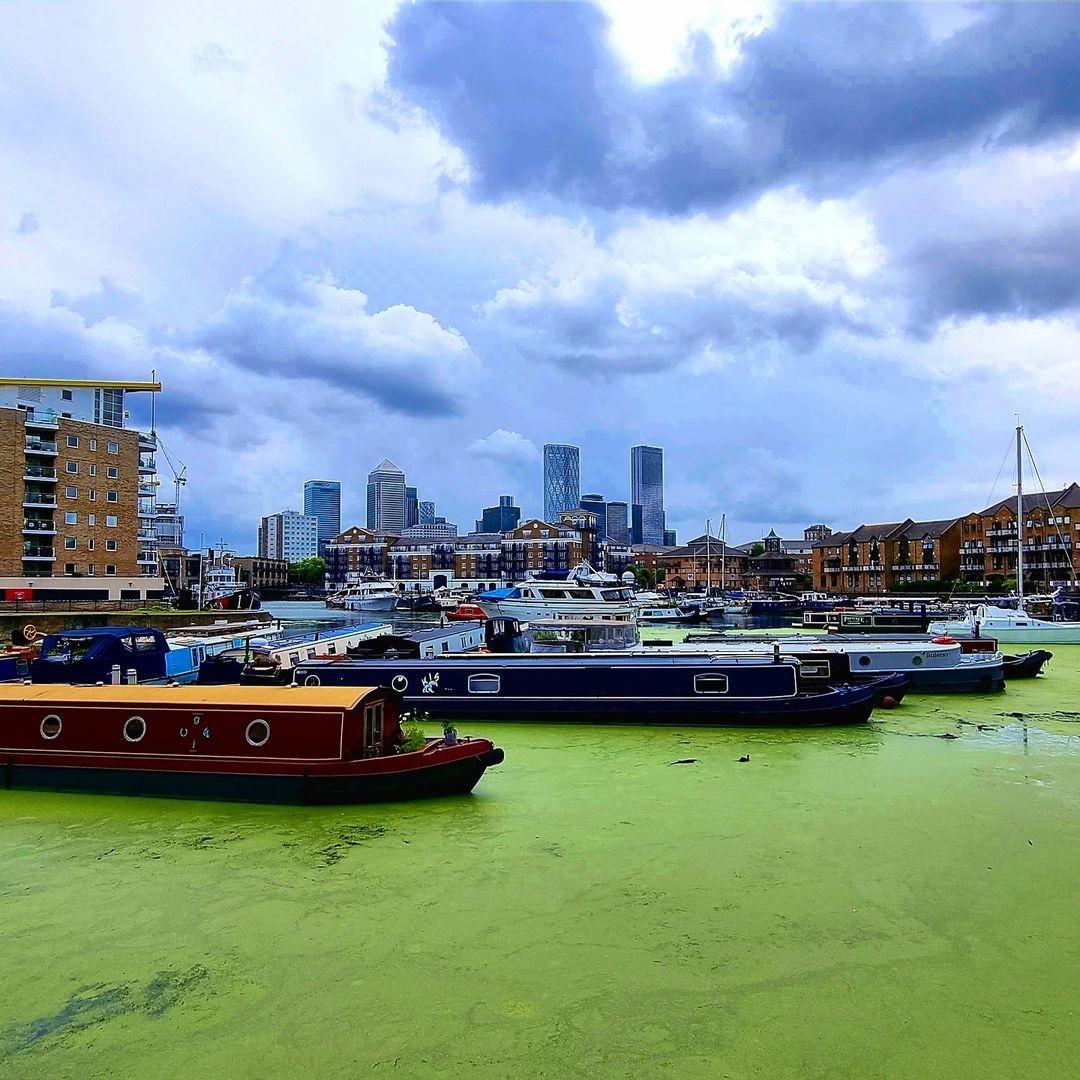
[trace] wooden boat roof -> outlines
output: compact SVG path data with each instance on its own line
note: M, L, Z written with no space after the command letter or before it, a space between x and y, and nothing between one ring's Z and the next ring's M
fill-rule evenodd
M207 686L189 685L178 686L31 684L0 684L0 704L36 701L75 704L161 705L176 704L193 707L237 706L279 708L323 708L352 709L370 695L386 692L377 687L337 686L258 686L236 685Z

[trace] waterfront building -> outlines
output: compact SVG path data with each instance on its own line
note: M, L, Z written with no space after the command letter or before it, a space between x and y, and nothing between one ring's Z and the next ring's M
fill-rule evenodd
M529 571L565 572L573 568L582 560L584 553L581 535L575 528L534 518L522 523L503 539L502 546L506 574L512 580L521 580Z
M179 509L179 505L174 502L165 502L157 501L156 506L156 515L154 521L154 528L157 548L159 553L163 550L172 550L184 547L184 518Z
M501 495L497 506L483 508L482 517L476 521L476 532L492 532L503 533L512 531L520 522L521 510L514 502L513 495Z
M303 496L303 511L304 515L316 518L318 525L318 555L325 555L326 544L341 532L341 482L325 480L310 480L304 483Z
M367 493L367 528L375 532L399 535L405 526L405 511L406 489L404 472L387 458L368 474Z
M629 530L629 504L624 501L611 501L606 504L606 535L609 540L618 545L629 545L630 541Z
M772 529L759 540L736 546L748 556L746 588L769 592L787 592L804 590L811 587L814 579L813 554L813 542L832 533L825 525L806 528L801 539L783 539Z
M288 573L290 564L286 559L269 558L257 556L234 556L231 561L239 582L259 593L262 599L272 599L277 595L287 592L289 585Z
M631 447L631 504L641 507L642 542L658 544L664 543L665 518L663 448L645 445Z
M420 500L418 503L418 524L431 524L435 523L436 511L436 502L428 500Z
M388 569L387 551L394 537L357 526L353 526L332 539L326 546L327 576L327 591L366 576L384 577Z
M412 486L406 486L405 491L404 522L404 527L407 528L419 524L419 508L418 491L416 487Z
M682 545L657 551L652 560L657 572L663 570L663 584L679 589L698 591L710 585L715 590L728 591L741 588L747 573L749 556L746 551L725 545L719 538L708 534L703 534ZM635 555L635 564L644 565Z
M580 535L582 551L586 560L597 570L605 570L603 535L600 529L598 515L594 511L580 508L560 512L559 524L575 531Z
M925 583L928 590L937 587L941 582L955 580L960 568L961 518L917 522L909 518L901 522L864 525L847 532L834 532L812 544L813 578L815 588L821 591L854 593L860 595L880 594L896 587Z
M631 545L641 545L645 543L643 539L643 509L641 505L636 503L631 503L630 539ZM656 542L655 546L662 547L662 540Z
M0 588L32 593L38 599L158 598L164 586L158 561L156 434L125 427L128 394L160 391L161 383L93 380L33 379L0 379ZM120 586L87 580L96 578L124 579Z
M304 515L290 509L262 517L260 524L258 546L258 554L260 558L283 560L290 563L315 556L319 551L318 534L318 520L313 516Z
M544 444L543 452L544 518L549 522L557 521L561 511L578 508L580 504L580 451L577 446L565 444Z

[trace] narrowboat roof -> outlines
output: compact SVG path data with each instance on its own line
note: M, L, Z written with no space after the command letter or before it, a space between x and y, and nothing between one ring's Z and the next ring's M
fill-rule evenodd
M103 626L99 627L71 628L46 635L53 637L63 637L67 636L80 637L94 636L111 637L123 637L135 634L160 634L159 629L142 626Z
M72 704L87 703L92 704L147 705L178 704L203 708L219 706L243 706L275 708L352 708L371 695L386 692L377 687L339 686L256 686L234 685L210 686L188 685L181 686L109 685L25 684L15 683L0 686L0 703L15 703L33 701Z

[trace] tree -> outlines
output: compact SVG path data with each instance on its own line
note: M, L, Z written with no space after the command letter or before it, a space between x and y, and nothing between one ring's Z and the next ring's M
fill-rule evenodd
M750 556L757 556L763 554L765 550L764 544L760 542L755 542L752 546L750 552Z
M651 589L654 585L654 580L652 575L647 567L634 564L630 564L626 567L634 576L638 587L644 589Z
M315 556L296 561L290 564L288 575L291 583L313 586L321 586L324 582L326 570L326 561L321 557Z

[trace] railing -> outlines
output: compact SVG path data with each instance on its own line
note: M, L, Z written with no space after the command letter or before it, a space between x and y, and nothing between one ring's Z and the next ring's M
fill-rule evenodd
M47 559L55 559L55 552L52 547L24 545L23 554L23 559L34 559L38 558Z
M57 475L56 469L51 467L37 466L26 466L23 473L24 479L56 479Z
M30 519L24 519L22 530L24 532L43 533L55 534L56 531L54 522L48 520Z
M56 442L49 442L31 437L26 437L25 448L25 452L56 454L58 450Z
M51 412L38 414L38 413L27 411L25 422L26 426L30 427L58 429L59 423L59 418L56 413Z
M55 508L57 504L54 495L50 494L25 493L23 501L24 505L46 506Z
M161 600L51 600L45 601L17 600L15 601L0 601L0 613L93 612L102 612L144 610L149 607L158 608L168 608L168 604Z

